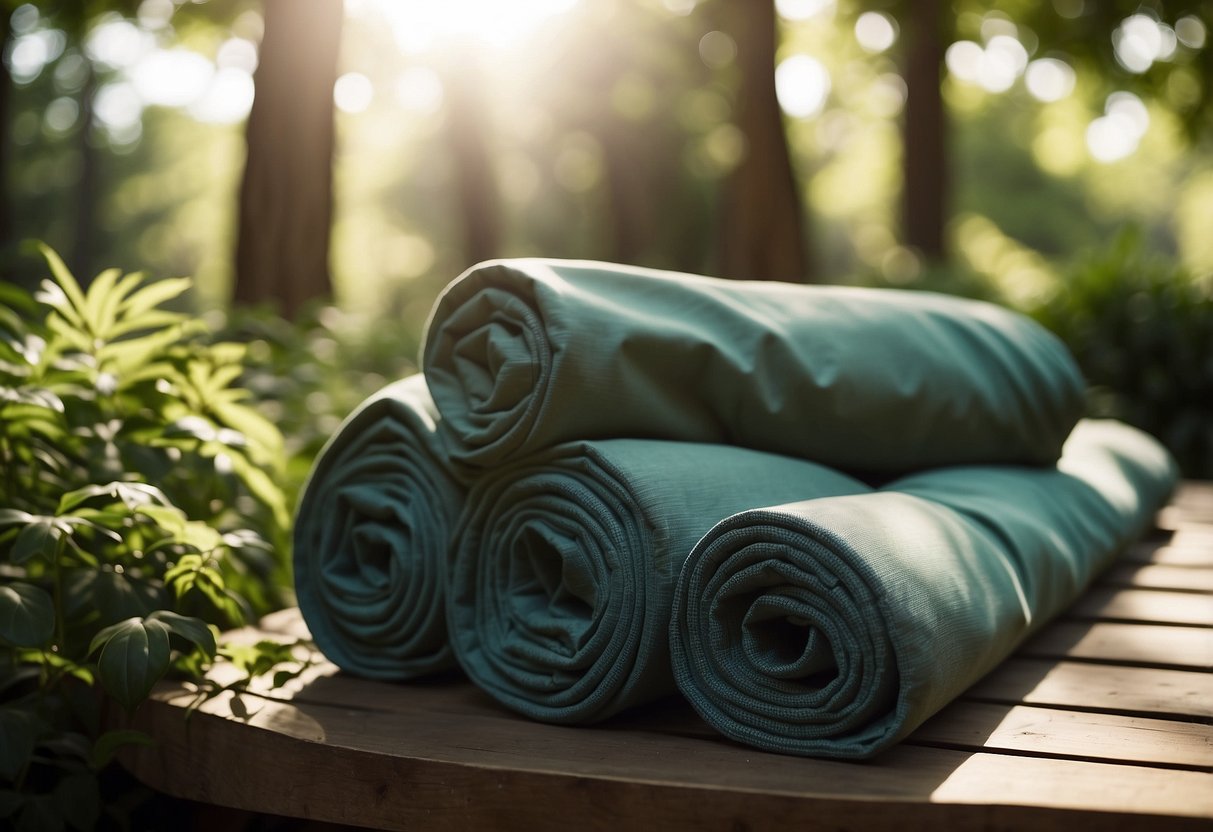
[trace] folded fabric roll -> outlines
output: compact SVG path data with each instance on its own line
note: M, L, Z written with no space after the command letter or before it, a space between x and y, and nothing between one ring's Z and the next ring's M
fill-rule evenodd
M451 478L437 425L437 415L422 376L416 375L385 387L351 413L318 455L298 507L294 535L294 573L299 606L318 647L340 668L375 679L406 679L456 666L446 633L444 598L448 546L463 502L463 489Z
M962 467L917 473L874 493L806 501L737 514L714 527L692 551L677 584L671 629L672 663L679 687L706 721L731 738L768 750L815 756L863 759L898 741L1002 660L1029 633L1076 598L1097 571L1146 526L1173 486L1177 471L1160 444L1135 429L1112 422L1082 422L1075 430L1056 469Z
M566 441L629 436L726 443L791 455L850 470L895 474L942 464L1013 462L1052 464L1083 409L1083 383L1073 359L1055 337L1029 319L993 305L923 292L722 280L590 262L526 259L495 261L472 268L446 288L432 312L423 349L423 366L455 459L464 466L489 467Z
M668 627L674 580L693 545L715 522L744 509L798 497L845 494L871 490L859 481L813 463L735 447L622 439L569 444L486 477L472 487L456 539L448 599L449 628L459 663L476 683L508 707L538 720L567 724L592 722L676 690L668 662Z

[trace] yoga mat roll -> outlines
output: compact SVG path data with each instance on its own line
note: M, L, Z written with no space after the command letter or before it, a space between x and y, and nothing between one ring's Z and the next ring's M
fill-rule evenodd
M350 414L318 455L298 506L294 535L294 573L299 607L319 649L340 668L371 679L404 680L456 666L447 638L444 601L448 546L463 502L463 490L450 475L437 425L437 415L422 376L416 375L384 387Z
M1083 383L1075 363L1059 340L1028 318L990 304L922 292L716 279L590 262L526 259L493 261L474 267L448 286L432 310L422 354L425 372L459 469L491 467L567 441L629 436L731 444L800 457L847 470L894 474L945 464L1006 462L1052 464L1083 409Z
M873 493L804 501L736 514L713 528L692 551L677 584L670 635L673 669L680 689L706 721L731 738L768 750L811 756L865 759L900 740L1008 655L1029 634L1075 599L1115 554L1145 528L1174 485L1177 470L1166 451L1146 434L1116 422L1080 422L1055 469L985 466L939 469L909 476Z
M744 509L798 497L852 493L871 490L859 481L813 463L735 447L620 439L568 444L506 469L489 473L472 488L456 539L448 602L449 628L458 660L471 679L507 707L540 721L569 724L592 722L675 691L668 659L668 627L674 580L693 545L715 522Z

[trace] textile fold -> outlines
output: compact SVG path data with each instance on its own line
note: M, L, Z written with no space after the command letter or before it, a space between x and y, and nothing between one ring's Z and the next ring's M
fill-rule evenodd
M1146 527L1175 484L1176 468L1166 451L1150 436L1117 422L1084 421L1075 429L1056 468L968 466L925 471L898 480L873 493L800 501L736 514L713 528L691 552L676 588L670 633L673 668L680 689L706 721L728 736L763 749L813 756L865 759L901 739L1008 655L1025 637L1075 599L1100 569Z
M929 466L971 463L1054 463L1064 440L1083 411L1083 381L1072 358L1059 340L1028 318L987 303L922 292L723 280L592 262L524 259L491 262L474 267L448 286L432 310L422 354L424 370L456 462L464 477L571 440L635 437L732 444L799 457L851 471L896 475Z
M567 724L592 722L675 691L668 658L668 629L674 582L693 544L714 524L737 511L791 499L862 492L869 488L855 479L813 463L730 446L620 439L568 444L485 477L472 488L455 542L448 606L449 627L458 661L470 677L503 704L534 719Z
M415 375L387 386L364 402L347 417L317 457L297 509L293 553L296 590L300 609L317 645L338 667L372 679L403 680L456 666L447 635L444 602L448 547L464 497L463 488L452 478L437 421L438 417L422 376Z

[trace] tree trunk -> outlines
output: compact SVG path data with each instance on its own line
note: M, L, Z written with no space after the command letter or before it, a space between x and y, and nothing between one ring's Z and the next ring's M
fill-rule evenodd
M95 234L99 153L91 138L94 121L94 103L97 86L96 76L91 63L86 61L87 72L84 84L79 94L79 125L77 139L80 162L80 170L76 188L73 248L70 257L71 268L77 280L86 286L91 282L95 270L93 262L93 243Z
M447 73L447 114L446 123L453 160L457 203L464 234L464 250L467 266L502 255L500 211L493 164L485 137L489 132L485 122L484 102L480 94L482 72L476 55L477 45L471 44L459 51L458 59L449 63Z
M0 58L0 265L7 265L14 234L13 221L9 200L10 183L9 168L11 153L10 127L13 83L5 62ZM0 10L0 55L4 54L10 46L11 32L10 15L6 7Z
M343 17L342 0L264 0L265 29L255 81L256 94L247 125L247 158L240 194L234 302L238 304L272 303L287 318L295 318L307 302L331 297L332 287L328 262L332 204L332 173L334 138L333 90Z
M741 279L765 279L804 282L809 276L804 219L781 112L775 93L774 76L778 27L772 0L751 3L729 3L724 13L729 15L742 79L739 100L738 125L745 139L746 153L725 187L720 242L720 271L724 276Z
M946 117L941 90L943 57L945 48L944 23L941 0L921 0L908 6L904 19L905 41L904 74L908 91L903 123L903 173L902 218L904 242L927 260L939 262L947 257L944 231L949 184Z

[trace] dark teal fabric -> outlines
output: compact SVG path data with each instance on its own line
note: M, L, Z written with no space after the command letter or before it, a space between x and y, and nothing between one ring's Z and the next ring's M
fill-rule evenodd
M1077 426L1056 469L988 466L946 468L910 475L874 493L797 502L736 514L713 528L692 551L678 582L670 631L673 668L679 687L706 721L728 736L763 749L813 756L866 758L898 741L1008 655L1023 638L1071 603L1122 547L1144 530L1175 484L1176 468L1166 451L1146 434L1115 422L1087 421Z
M447 287L432 312L423 350L424 370L450 442L450 452L467 476L564 442L611 437L643 437L732 444L796 456L851 471L898 473L944 464L1013 462L1052 464L1083 409L1083 382L1071 356L1057 339L1029 319L994 305L920 292L719 280L601 263L527 259L490 262L473 268Z
M448 605L450 631L460 664L474 681L505 705L535 719L565 724L593 722L675 690L668 659L668 629L674 581L696 541L717 522L743 509L807 497L854 493L868 489L861 482L814 463L735 447L662 441L620 439L568 444L484 477L471 489L455 542Z
M406 679L455 666L447 636L444 605L448 545L463 501L463 491L450 474L445 450L437 429L437 415L422 377L417 375L385 387L349 415L318 456L298 507L294 532L294 569L298 604L321 652L343 669L376 679Z

